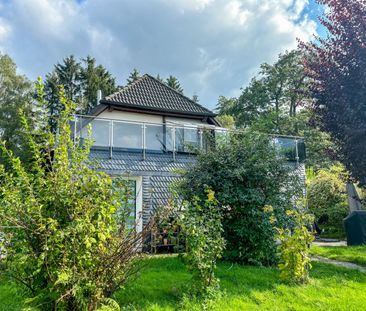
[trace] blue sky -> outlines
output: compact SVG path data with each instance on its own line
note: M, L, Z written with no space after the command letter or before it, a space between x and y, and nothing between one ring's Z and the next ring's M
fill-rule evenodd
M93 56L117 78L118 84L123 85L130 71L136 67L140 72L165 77L171 74L177 76L187 96L198 95L202 104L210 108L214 108L220 95L229 96L237 96L240 92L240 88L247 84L263 62L273 62L279 53L297 47L296 37L308 41L317 33L324 36L324 30L317 24L316 17L323 10L312 0L117 0L0 0L0 52L9 54L16 62L20 71L32 79L41 76L52 70L54 64L71 53L77 57Z

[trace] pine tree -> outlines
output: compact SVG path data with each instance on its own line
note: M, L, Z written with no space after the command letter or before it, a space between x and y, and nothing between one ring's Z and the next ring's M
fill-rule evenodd
M132 72L130 74L127 80L128 85L137 80L140 78L141 78L141 76L139 72L135 67Z
M97 105L97 91L101 90L102 94L107 95L111 94L117 90L115 79L102 65L96 65L96 59L90 56L86 56L88 57L82 60L84 66L81 67L80 74L80 81L82 97L82 101L80 101L80 105L82 109L82 112L87 114L91 110Z
M180 84L177 78L171 75L166 79L166 84L170 87L177 91L178 92L183 94L183 89Z

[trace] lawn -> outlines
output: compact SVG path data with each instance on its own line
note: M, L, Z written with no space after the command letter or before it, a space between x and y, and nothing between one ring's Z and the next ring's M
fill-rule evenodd
M311 283L303 286L291 286L283 284L279 281L277 268L249 267L221 263L217 274L221 281L221 285L226 294L217 302L216 310L346 310L363 310L366 303L366 275L360 272L319 263L315 263L311 272ZM183 293L189 291L190 281L190 275L178 257L157 257L147 259L145 268L141 271L139 277L117 293L115 299L127 310L176 310L180 308L184 310L200 310L198 302L187 299L184 305L180 304ZM0 284L0 311L21 310L23 298L20 290L10 283L3 280Z
M324 246L320 247L320 246L313 245L311 248L311 252L312 254L336 260L350 262L365 266L366 266L366 246Z

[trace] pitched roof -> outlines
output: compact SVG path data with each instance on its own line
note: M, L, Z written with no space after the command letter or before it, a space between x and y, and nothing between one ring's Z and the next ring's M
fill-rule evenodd
M157 79L147 74L145 75L111 95L105 97L101 102L103 104L110 104L123 107L154 111L159 111L183 114L188 115L192 115L212 117L217 116L213 112L205 108Z

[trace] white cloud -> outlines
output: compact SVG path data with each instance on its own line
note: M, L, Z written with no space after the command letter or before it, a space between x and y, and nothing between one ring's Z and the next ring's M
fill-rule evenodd
M178 77L188 95L198 94L203 104L213 108L219 95L232 96L244 84L248 82L261 63L274 61L279 53L296 47L296 38L309 39L316 29L316 23L303 14L308 0L134 0L89 0L79 3L74 0L19 0L7 1L2 4L0 0L0 48L10 53L24 73L34 78L38 75L43 75L52 69L53 64L71 53L80 58L90 54L103 64L116 76L119 83L123 85L128 74L134 67L143 72L165 76L172 74Z

